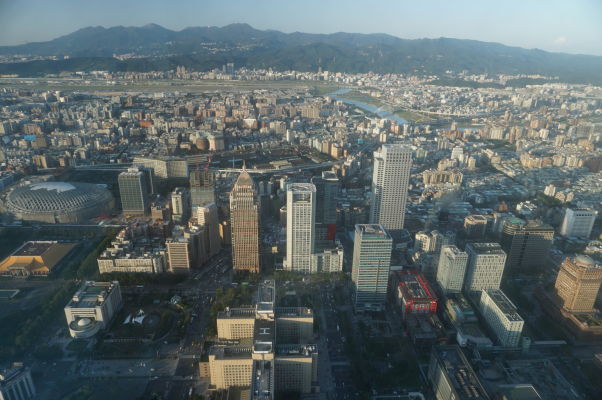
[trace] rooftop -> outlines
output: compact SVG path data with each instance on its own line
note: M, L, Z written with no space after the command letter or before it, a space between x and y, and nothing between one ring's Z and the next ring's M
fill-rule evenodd
M385 239L390 239L391 237L382 225L378 224L358 224L355 226L356 232L360 233L363 236L370 236L381 237Z
M515 306L505 294L499 289L486 289L485 291L495 304L506 317L509 321L521 321L523 320L517 312L517 310Z
M459 346L453 345L451 346L437 346L433 347L433 354L438 360L440 366L445 372L448 378L458 395L458 400L465 400L469 399L476 400L490 399L471 366Z
M417 272L411 271L399 274L400 283L399 284L401 290L404 298L408 300L427 300L429 301L437 299L426 280Z
M467 244L466 248L467 252L469 249L478 254L488 254L492 255L501 254L499 255L505 254L501 247L498 243L480 243L476 242Z
M107 282L101 282L87 281L82 286L73 296L69 303L67 304L66 308L90 308L98 306L105 302L106 297L119 285L119 281Z
M15 251L12 255L15 256L40 256L48 250L58 242L55 241L28 241L21 247Z

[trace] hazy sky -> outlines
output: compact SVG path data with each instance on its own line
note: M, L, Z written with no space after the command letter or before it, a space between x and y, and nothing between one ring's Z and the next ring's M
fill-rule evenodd
M153 22L170 29L179 30L188 26L221 26L235 22L245 22L259 29L272 29L288 32L298 31L316 33L348 32L371 33L385 33L404 38L426 38L448 37L499 42L504 44L553 51L602 55L602 0L364 0L168 0L0 0L0 45L20 44L33 41L46 41L84 27L100 25L107 27L118 25L138 26Z

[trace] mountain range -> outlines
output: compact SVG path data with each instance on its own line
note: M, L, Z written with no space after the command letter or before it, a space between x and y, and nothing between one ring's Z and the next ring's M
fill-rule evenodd
M16 55L59 56L59 60L42 60L0 64L0 74L17 74L21 76L33 76L64 71L100 70L121 71L146 71L169 70L181 65L196 71L208 70L234 61L236 67L271 68L278 70L316 71L320 68L330 71L356 73L360 72L430 74L444 75L446 71L499 74L538 74L557 77L564 82L602 84L602 56L578 55L548 52L536 49L526 49L494 43L446 38L407 40L384 34L335 33L331 34L287 33L271 30L258 30L246 24L233 24L222 27L190 27L177 32L154 24L149 24L141 27L88 27L46 42L0 47L0 56ZM114 56L124 54L136 56L132 58L119 59Z

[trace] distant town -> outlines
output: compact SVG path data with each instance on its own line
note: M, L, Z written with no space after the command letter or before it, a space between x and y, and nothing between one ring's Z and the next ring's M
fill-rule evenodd
M602 86L563 83L558 77L527 74L501 75L449 71L441 75L282 71L240 67L233 62L202 73L180 66L170 71L142 72L80 71L32 77L0 76L0 399L255 399L418 399L550 399L593 400L602 398L602 219Z

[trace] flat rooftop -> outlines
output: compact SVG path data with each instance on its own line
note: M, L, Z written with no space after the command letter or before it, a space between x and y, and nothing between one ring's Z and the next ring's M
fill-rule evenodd
M16 256L39 256L43 254L50 249L54 245L58 243L55 241L29 241L24 244L11 255Z
M249 346L223 346L219 345L211 347L209 354L214 356L218 359L249 359L252 354L252 348Z
M313 313L312 309L305 307L277 307L275 310L275 314L276 318L281 317L313 317Z
M317 345L313 344L303 344L299 345L295 344L285 344L281 345L276 345L276 356L298 356L300 355L309 356L313 354L317 354L318 350Z
M274 345L275 339L275 323L273 320L261 319L256 319L254 326L253 347L253 351L259 353L269 353L273 352Z
M523 320L517 312L517 310L515 306L505 294L499 289L486 289L485 292L492 300L495 304L506 317L509 321L521 321Z
M273 362L268 360L254 360L253 363L251 390L251 399L256 400L269 400L274 398L274 373Z
M241 307L239 308L229 308L223 311L217 312L217 318L219 319L234 318L232 319L241 318L246 318L255 319L255 308L251 307Z
M412 300L435 300L437 299L427 282L418 273L412 272L404 272L399 275L400 281L399 286L405 299Z
M501 247L498 243L480 243L476 242L467 244L466 248L467 250L472 249L475 253L482 254L505 254Z
M116 281L112 282L102 282L87 281L83 285L73 296L69 303L67 304L66 308L92 308L101 305L109 294L120 284Z
M382 225L378 224L358 224L354 227L356 227L356 232L359 232L363 236L370 236L381 237L386 239L390 239L391 237Z
M445 372L448 378L458 395L459 400L484 400L490 398L469 363L459 346L455 345L451 346L439 346L433 347L433 354L438 360L441 367Z

